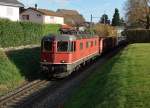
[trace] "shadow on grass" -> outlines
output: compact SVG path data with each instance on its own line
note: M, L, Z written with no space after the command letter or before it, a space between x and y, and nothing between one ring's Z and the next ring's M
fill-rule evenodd
M117 106L119 106L123 104L122 100L123 98L122 89L119 87L122 87L122 82L120 76L122 76L121 73L116 70L114 73L113 69L116 63L121 63L122 61L120 58L123 52L123 48L116 56L112 58L97 69L93 71L93 72L90 77L85 80L81 85L80 88L76 89L73 94L71 98L67 99L69 100L65 102L65 108L84 108L82 107L89 108L122 108ZM120 67L116 68L117 69Z
M18 69L19 69L22 76L26 78L26 80L32 81L33 80L37 79L41 79L40 68L40 48L34 48L30 49L25 49L14 51L6 52L7 55L11 62L15 64Z

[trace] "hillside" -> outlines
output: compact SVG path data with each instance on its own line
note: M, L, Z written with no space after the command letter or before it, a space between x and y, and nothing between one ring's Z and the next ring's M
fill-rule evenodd
M34 48L32 49L25 49L13 51L5 53L2 51L0 51L0 95L1 95L15 88L19 85L23 83L25 80L28 81L34 80L39 78L40 77L41 79L41 75L39 75L40 66L39 61L40 52L40 48Z
M12 89L21 83L21 82L25 79L21 76L20 71L13 62L10 61L4 52L0 51L0 95L1 95L8 90Z

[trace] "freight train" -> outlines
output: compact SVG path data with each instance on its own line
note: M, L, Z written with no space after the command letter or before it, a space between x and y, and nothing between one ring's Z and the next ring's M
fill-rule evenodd
M72 34L70 31L69 34L51 35L46 36L42 39L41 44L41 69L44 73L57 78L63 78L69 75L73 72L84 66L90 61L94 58L103 54L115 48L121 44L124 43L125 39L126 38L108 37L100 37L96 35L86 34L78 34L80 33Z

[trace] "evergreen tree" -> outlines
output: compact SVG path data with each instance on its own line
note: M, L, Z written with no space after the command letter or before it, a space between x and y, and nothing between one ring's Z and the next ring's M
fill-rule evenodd
M107 14L103 14L100 20L100 23L105 24L110 24L110 21Z
M116 7L115 12L113 16L112 22L112 26L120 26L120 18L119 11Z

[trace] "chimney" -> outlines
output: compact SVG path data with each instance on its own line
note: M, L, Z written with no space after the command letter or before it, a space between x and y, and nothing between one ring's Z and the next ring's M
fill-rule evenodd
M38 8L36 3L35 5L35 9L37 9Z

